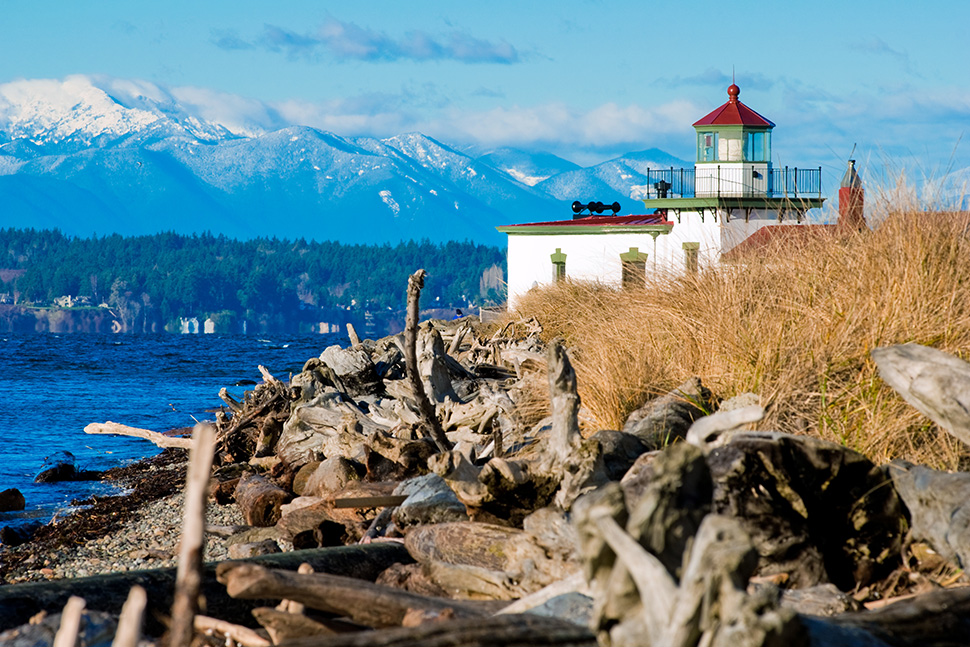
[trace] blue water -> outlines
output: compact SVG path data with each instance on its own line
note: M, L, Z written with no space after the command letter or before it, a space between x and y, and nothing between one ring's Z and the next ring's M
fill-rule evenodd
M34 477L44 468L44 459L62 450L73 453L81 470L104 470L157 454L160 450L148 441L127 437L84 434L83 429L88 423L111 421L158 431L184 427L215 417L205 410L218 408L222 403L217 394L222 386L238 397L262 379L257 366L262 365L281 380L299 372L306 360L333 344L347 345L347 338L335 335L272 336L264 339L253 336L180 335L0 334L0 490L17 487L26 497L27 511L0 514L0 525L16 525L32 518L46 522L58 511L67 508L72 500L106 492L106 486L97 482L33 484Z

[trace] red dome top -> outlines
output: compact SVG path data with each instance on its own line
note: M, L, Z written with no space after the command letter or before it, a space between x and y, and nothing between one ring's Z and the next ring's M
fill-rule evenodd
M733 83L728 88L729 101L693 124L693 126L726 125L736 125L772 128L776 125L748 107L737 99L741 89Z

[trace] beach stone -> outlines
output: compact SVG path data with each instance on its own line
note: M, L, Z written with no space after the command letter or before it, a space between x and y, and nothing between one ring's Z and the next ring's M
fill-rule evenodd
M227 547L241 543L257 543L268 539L276 541L282 538L280 530L273 525L272 527L254 527L235 534L225 539L225 543Z
M843 590L865 585L887 574L899 564L905 524L903 509L888 476L862 455L839 445L816 438L771 432L738 432L723 445L710 450L707 459L714 485L713 513L738 517L759 553L759 575L787 573L790 587L801 588L831 582Z
M25 543L30 540L33 536L43 525L41 522L34 521L21 524L17 526L6 526L0 529L0 543L9 546L18 546Z
M556 617L581 626L588 627L592 618L594 601L592 597L576 592L570 592L552 598L540 605L530 609L525 613L550 617Z
M233 544L228 549L228 554L231 559L245 559L262 555L279 553L282 552L277 542L271 539L267 539L257 542Z
M10 488L0 492L0 512L21 511L25 509L26 503L25 498L21 492L16 488Z
M399 529L404 529L410 526L468 520L466 506L461 502L442 477L433 473L409 479L397 486L393 494L409 497L392 512L392 520Z
M332 497L334 493L345 488L350 484L360 480L364 467L356 462L341 456L335 456L323 460L307 479L305 487L300 495L320 497Z
M751 406L761 406L761 399L759 395L749 392L745 392L724 400L719 404L717 412L727 412Z
M713 411L713 397L709 389L703 386L699 378L693 376L668 394L648 401L629 416L622 431L638 437L652 449L659 448L684 437L693 422Z
M598 443L606 478L612 481L620 481L640 456L650 450L650 446L637 436L625 432L613 430L599 430L588 439Z
M60 451L45 460L45 465L51 466L38 473L34 480L35 483L43 483L69 481L77 480L78 470L75 457L71 452L65 451Z

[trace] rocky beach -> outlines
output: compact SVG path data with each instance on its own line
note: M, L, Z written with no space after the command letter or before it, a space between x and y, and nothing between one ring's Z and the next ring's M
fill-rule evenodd
M79 632L78 644L106 644L136 624L152 644L445 645L956 645L970 640L970 583L961 569L970 557L970 538L961 529L970 474L943 472L901 461L879 466L852 450L817 438L776 432L758 426L765 413L757 393L721 399L696 378L642 404L619 430L595 429L584 413L568 348L543 336L541 321L529 318L486 327L473 318L417 322L417 302L423 276L417 272L409 284L409 318L405 333L375 341L351 337L350 347L331 346L286 381L269 374L240 400L223 391L224 410L215 417L211 465L192 481L193 466L203 433L181 439L105 423L90 431L141 434L169 447L156 457L103 475L126 493L92 500L87 507L40 529L26 543L0 551L0 640L11 645L51 644L57 630ZM970 382L970 365L940 351L912 344L876 350L873 355L885 380L937 424L961 439L970 427L957 405ZM121 610L121 601L140 588L145 599L136 622ZM188 611L178 608L188 572L197 578ZM204 520L192 516L206 502Z

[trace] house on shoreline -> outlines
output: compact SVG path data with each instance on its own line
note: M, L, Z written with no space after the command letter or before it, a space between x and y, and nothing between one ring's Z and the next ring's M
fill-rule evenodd
M618 285L644 285L647 274L693 271L704 265L715 263L735 249L752 249L795 227L799 236L811 229L832 227L807 223L806 212L822 207L821 168L775 168L772 163L772 132L775 124L739 101L740 89L734 82L727 90L728 101L693 124L696 137L696 159L693 169L648 169L646 192L642 200L649 213L645 215L601 215L605 205L573 203L573 219L505 225L496 229L508 235L508 303L513 308L517 299L533 287L566 278ZM862 188L851 160L840 193L840 226L862 226Z

